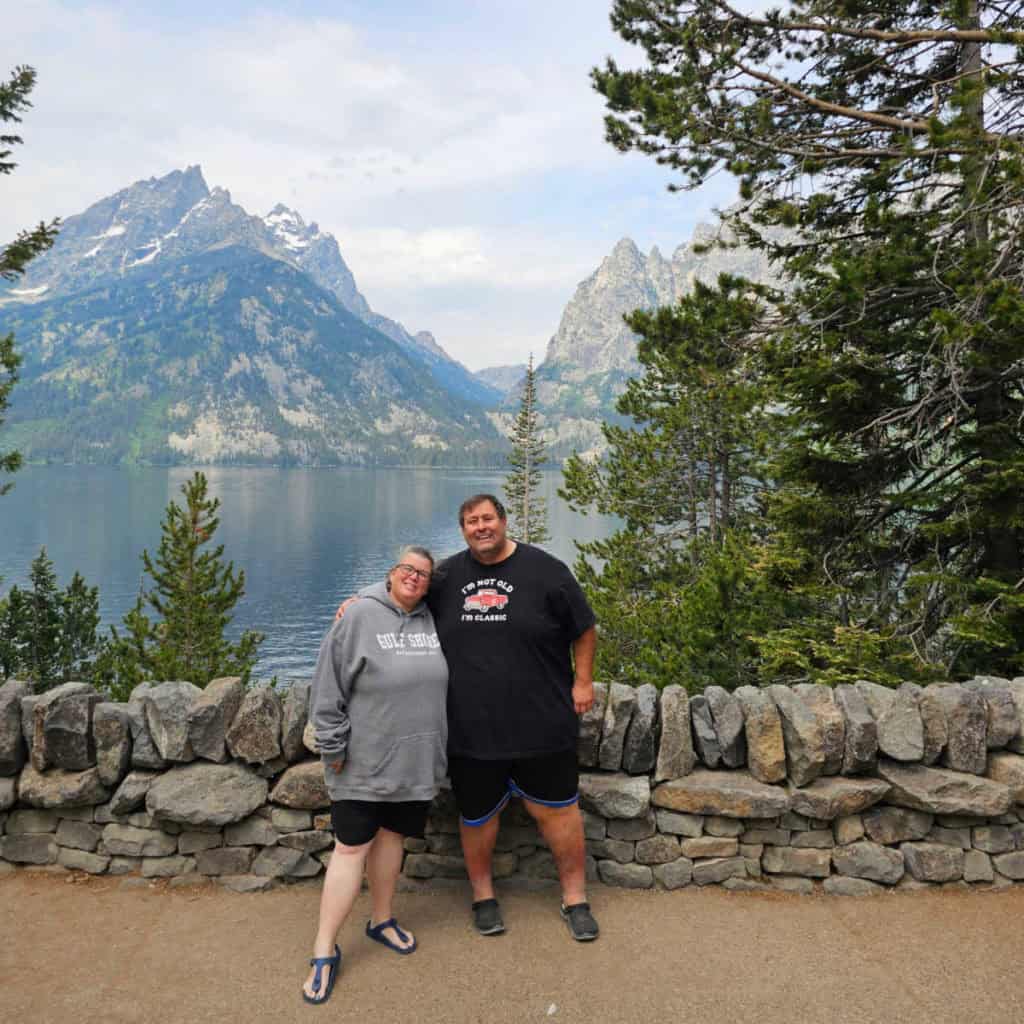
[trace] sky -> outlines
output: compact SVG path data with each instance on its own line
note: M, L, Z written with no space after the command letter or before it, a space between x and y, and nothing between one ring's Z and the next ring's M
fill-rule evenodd
M278 4L179 1L174 3L21 0L4 10L0 76L22 63L36 67L39 79L23 123L15 173L0 180L0 240L53 215L69 216L133 182L199 163L209 185L225 187L248 212L263 215L281 201L335 236L360 288L374 310L400 321L411 331L430 330L449 353L472 369L542 358L567 301L622 237L631 237L644 252L657 245L666 256L736 195L732 181L717 178L697 193L668 193L671 172L639 154L620 154L604 141L603 100L590 86L589 71L611 54L622 64L641 60L609 27L610 0L340 0Z

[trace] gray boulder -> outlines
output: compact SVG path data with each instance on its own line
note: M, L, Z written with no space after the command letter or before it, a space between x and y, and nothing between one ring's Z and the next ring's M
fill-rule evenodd
M198 872L204 875L213 876L246 874L250 870L255 854L254 848L245 846L228 847L218 848L198 852L196 859L196 867Z
M598 767L607 770L616 771L621 768L623 747L630 720L636 707L636 690L632 687L618 683L610 683L608 697L598 757Z
M0 685L0 776L12 776L21 771L27 756L27 749L22 731L21 714L22 698L30 693L29 683L12 679Z
M786 778L786 752L781 719L775 703L766 691L750 686L742 686L732 694L737 700L743 713L748 767L751 774L762 783L778 782Z
M305 728L303 734L303 745L308 752L319 757L319 747L317 741L313 722L310 719Z
M287 762L294 763L304 756L303 734L308 721L309 705L312 684L310 680L296 680L289 688L283 701L282 716L282 737L281 741L282 755Z
M918 697L918 706L922 719L924 738L924 749L922 757L922 763L929 766L937 763L949 740L947 717L942 702L934 698L931 694L933 687L920 687L907 682L904 686L913 687Z
M141 696L141 703L145 714L148 731L159 754L165 761L182 763L194 760L195 755L189 739L189 712L193 703L202 693L200 688L188 681L166 681L150 688Z
M692 742L688 692L682 687L674 684L663 688L660 697L660 711L661 733L654 778L656 782L683 777L693 770L696 760Z
M742 767L746 762L747 758L744 718L743 710L737 698L720 686L707 686L704 691L704 696L710 709L723 765L730 768Z
M18 777L10 776L5 777L0 777L0 812L6 811L16 803L18 790ZM0 834L3 830L2 825L0 825Z
M102 699L99 693L87 683L69 682L53 688L38 698L33 708L33 726L32 763L38 772L53 767L71 771L80 771L95 766L96 760L92 729L93 709Z
M877 724L879 751L895 760L906 762L920 762L924 754L924 734L923 723L917 701L917 694L911 689L902 688L895 690L872 682L861 680L855 684L868 706Z
M302 851L279 846L263 849L252 864L252 873L258 876L273 878L286 877L311 877L320 872L321 865Z
M692 883L693 863L687 858L681 857L676 860L655 866L652 870L656 883L667 890L672 890L684 887Z
M963 877L964 863L964 851L954 846L924 842L905 842L899 845L908 871L916 881L943 882L956 880Z
M57 860L59 848L52 834L25 834L23 835L9 835L0 837L0 861L37 865L54 864Z
M905 841L922 839L929 834L935 818L931 813L899 807L884 806L874 808L863 815L864 830L871 840L879 844L892 845Z
M902 851L868 841L860 841L832 849L832 863L837 873L844 876L866 879L876 882L892 885L896 884L904 874L904 856Z
M776 846L765 847L761 860L763 870L769 874L779 874L810 878L826 878L831 872L831 851L825 850Z
M705 695L701 694L690 698L690 714L693 733L694 748L699 759L707 768L714 769L722 764L722 752L709 703Z
M849 897L877 896L885 893L886 889L882 886L862 878L847 877L840 875L835 875L825 879L822 885L823 890L827 895Z
M140 700L131 700L124 707L130 724L132 744L131 767L153 770L161 770L168 767L168 763L159 753L149 732L145 713ZM143 692L142 687L149 689L152 684L141 684L133 690L133 694Z
M1018 714L1018 728L1016 736L1009 741L1008 748L1013 752L1024 754L1024 675L1010 680L1009 686Z
M233 720L227 731L226 740L229 751L235 759L252 763L262 763L271 761L281 756L280 740L282 719L281 701L276 692L269 686L260 686L247 691Z
M714 858L693 863L692 874L692 881L699 886L711 884L720 884L729 879L739 878L746 879L748 872L745 858L741 856Z
M622 754L622 769L629 774L648 773L655 765L658 734L658 692L656 687L650 684L645 684L635 689L636 705L625 735Z
M834 695L837 707L844 717L844 747L842 771L844 775L868 774L874 771L877 762L878 746L877 724L861 692L853 684L841 684L836 687Z
M999 752L991 755L988 759L986 777L1006 786L1010 789L1013 801L1017 804L1024 804L1024 756L1012 753Z
M803 788L790 787L791 808L794 812L822 821L831 821L838 817L860 813L883 799L889 791L889 785L884 781L868 778L822 777Z
M270 799L273 803L294 809L313 810L329 807L331 801L326 787L323 764L319 761L309 761L290 766L284 773L270 794Z
M102 835L103 846L107 854L136 857L160 857L172 855L177 851L177 837L169 835L157 829L140 828L121 824L111 823L104 827Z
M654 874L651 867L637 864L620 864L614 861L603 860L598 862L597 866L599 877L604 884L612 886L635 889L648 889L654 886Z
M34 716L34 706L41 698L41 696L27 693L21 697L21 720L22 734L27 756L30 756L34 738L35 721Z
M30 764L26 764L19 778L19 801L34 807L45 808L94 806L109 800L109 791L102 783L95 767L76 773L55 768L40 773Z
M881 759L878 768L879 777L890 784L892 788L886 799L888 803L936 814L967 814L976 816L996 817L1006 812L1012 804L1012 797L1008 786L967 773L914 765L904 765Z
M591 708L580 717L578 748L578 762L581 767L592 768L597 766L608 697L608 686L603 683L594 683L594 700Z
M1018 710L1009 680L990 676L977 676L963 684L968 689L979 694L986 704L987 730L986 744L989 750L1005 748L1020 733L1020 719Z
M791 800L783 788L762 783L743 770L719 771L697 769L685 777L659 784L651 795L651 802L657 807L689 814L703 814L737 818L771 818L787 812Z
M153 782L157 777L157 773L142 770L129 773L124 779L110 800L109 809L111 814L118 815L130 814L144 807L147 793Z
M836 704L832 687L805 683L793 687L794 692L801 698L818 721L822 731L825 759L822 775L837 775L842 771L845 748L845 719L842 711Z
M991 858L996 869L1003 877L1018 881L1024 881L1024 850L997 855Z
M651 804L651 790L647 776L634 776L581 773L579 780L580 803L583 809L607 818L629 819L646 817Z
M963 877L966 882L983 883L991 883L994 879L994 871L991 859L987 854L979 850L970 850L965 853L964 862L964 872Z
M987 708L981 695L957 684L937 684L924 688L921 699L932 704L945 715L947 730L947 742L941 763L952 770L980 775L985 772L987 752Z
M146 805L148 811L154 818L192 825L222 826L241 820L266 802L268 783L240 764L221 765L194 762L174 767L154 781L147 794Z
M811 713L797 694L789 687L777 684L768 687L768 692L778 708L781 720L786 750L788 779L798 787L806 785L822 774L825 762L825 745L823 732L817 717Z
M92 728L96 754L96 764L101 780L105 786L114 787L118 785L127 772L130 765L132 746L130 717L125 705L113 702L101 702L93 710Z
M196 757L218 763L222 763L227 760L226 734L240 707L244 693L241 677L223 677L211 681L192 703L188 710L188 740Z

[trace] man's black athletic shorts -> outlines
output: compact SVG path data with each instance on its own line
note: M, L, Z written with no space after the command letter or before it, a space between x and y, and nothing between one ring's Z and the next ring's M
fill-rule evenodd
M482 825L502 810L511 797L518 796L529 802L551 807L570 806L578 801L578 766L576 749L572 749L554 754L510 760L485 760L455 756L449 756L449 774L458 809L464 824L472 826Z
M431 801L399 801L395 802L342 800L331 802L332 829L337 841L348 846L356 846L371 842L380 827L406 837L423 837Z

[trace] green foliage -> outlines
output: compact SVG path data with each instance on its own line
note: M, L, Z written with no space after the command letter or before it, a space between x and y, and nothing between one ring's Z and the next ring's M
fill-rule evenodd
M531 353L522 389L519 410L508 437L512 446L507 458L512 468L505 480L504 487L510 518L510 530L513 536L527 543L538 544L550 539L547 523L546 500L540 496L541 467L547 460L545 446L540 436L540 424L537 410L536 377Z
M124 633L112 626L110 648L100 668L104 686L113 694L127 693L142 679L185 680L204 688L212 679L233 674L248 679L264 635L246 630L235 643L223 635L232 620L232 610L244 594L245 574L223 559L224 545L210 546L218 524L219 499L209 497L206 476L198 471L181 489L186 502L182 506L172 501L165 510L160 545L154 559L146 550L142 556L146 572L153 582L152 588L140 595L133 609L123 618ZM152 620L145 611L156 613Z
M854 6L802 0L766 14L740 12L726 0L617 0L611 20L622 36L646 51L648 66L625 72L610 61L592 77L608 104L607 134L613 145L652 154L692 188L723 169L737 178L745 203L725 217L733 236L768 253L788 283L785 296L765 296L768 310L748 323L747 367L763 390L749 434L773 439L759 472L771 483L759 496L766 582L791 597L791 621L779 621L758 640L766 672L825 681L868 675L883 681L989 672L1014 675L1024 664L1024 299L1019 211L1024 200L1024 119L1019 85L1024 64L1024 36L1018 7L987 2L953 5L878 0ZM646 458L686 491L686 459L655 449ZM691 385L698 381L708 351L692 367L675 367ZM652 471L633 451L637 480ZM612 436L623 452L640 443ZM584 469L571 466L584 489Z
M37 255L54 245L60 222L55 220L49 224L41 223L33 229L19 232L15 239L0 251L0 279L11 281L23 274L28 263ZM17 124L21 122L21 114L31 105L28 97L35 83L36 75L34 69L26 66L16 67L7 82L0 82L0 124ZM18 378L17 371L21 360L15 348L13 332L0 336L0 414L6 410L11 391ZM22 142L20 135L0 133L0 174L11 174L17 165L11 159L12 147ZM14 473L19 467L22 459L16 450L0 451L0 473ZM0 486L0 494L5 493L12 485L8 483ZM0 415L0 426L5 419Z
M89 681L93 675L94 662L102 655L104 645L99 635L98 587L88 587L77 571L66 588L60 590L53 565L44 548L32 563L30 571L30 589L24 590L14 586L0 604L0 674L7 678L16 677L30 680L36 692L42 692L67 681Z

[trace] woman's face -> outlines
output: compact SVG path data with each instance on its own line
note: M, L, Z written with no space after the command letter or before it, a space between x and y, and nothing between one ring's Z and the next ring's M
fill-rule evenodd
M428 590L432 566L429 560L420 555L407 553L389 575L392 597L408 612L422 600Z

